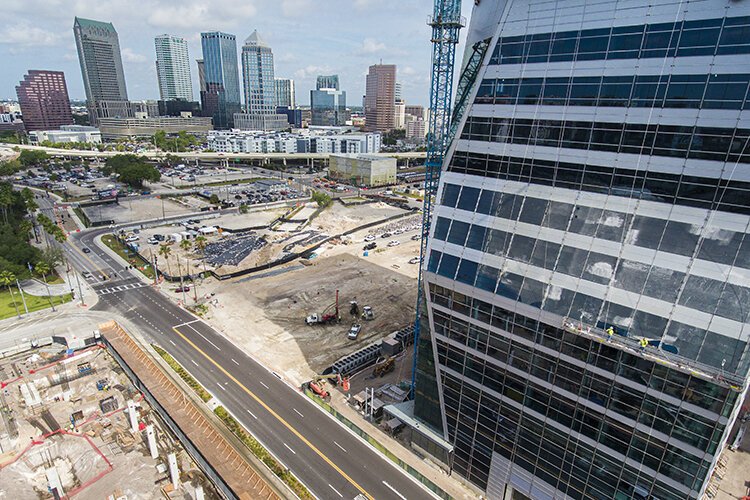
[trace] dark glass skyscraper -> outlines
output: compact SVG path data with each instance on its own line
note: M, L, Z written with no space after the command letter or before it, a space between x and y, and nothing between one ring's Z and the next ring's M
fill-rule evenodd
M224 129L233 127L233 115L241 110L241 98L237 57L236 36L221 32L203 32L201 38L206 91L201 90L201 99L204 116L212 116L214 127L218 129Z
M729 436L747 391L750 326L750 122L749 105L750 3L711 0L696 4L658 0L648 3L487 0L475 6L468 37L469 47L487 42L478 74L470 84L469 100L447 154L438 191L425 274L427 340L421 347L415 414L433 425L454 447L451 469L485 491L488 498L510 498L510 492L535 499L670 499L701 498Z

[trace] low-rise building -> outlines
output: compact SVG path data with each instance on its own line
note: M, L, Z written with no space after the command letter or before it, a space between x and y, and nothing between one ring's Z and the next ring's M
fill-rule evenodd
M380 151L381 138L379 134L341 133L332 134L327 130L315 131L311 129L306 131L268 133L270 132L237 130L227 131L213 131L207 136L208 148L216 152L233 153L267 153L271 152L290 153L322 153L326 154L337 153L376 153Z
M329 178L359 186L373 187L396 184L396 159L364 154L349 154L343 155L335 154L330 156L329 163Z
M155 132L161 130L169 134L177 133L183 131L194 134L205 135L213 129L211 118L207 117L141 117L139 118L99 118L99 125L102 138L106 140L113 140L132 137L148 137L153 136Z
M37 145L43 142L48 141L52 143L67 143L71 142L98 143L102 143L102 136L100 130L95 127L76 125L63 125L60 129L50 130L40 130L28 132L29 140L32 145Z
M285 182L277 180L269 179L265 179L254 182L252 185L255 188L270 193L276 193L284 190L288 186Z
M290 127L287 115L283 114L234 113L234 127L241 130L258 131L276 131L288 129Z

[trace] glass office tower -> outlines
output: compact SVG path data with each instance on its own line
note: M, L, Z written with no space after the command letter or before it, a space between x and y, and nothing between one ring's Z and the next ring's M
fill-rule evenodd
M239 76L237 58L236 39L235 35L219 32L203 32L201 36L203 59L203 66L206 90L201 90L201 99L204 116L213 116L213 126L218 129L233 128L233 116L241 110Z
M427 295L425 343L421 344L415 414L436 427L454 447L452 469L494 498L504 498L510 490L533 499L700 498L735 422L747 389L750 294L750 164L750 3L721 0L699 2L485 1L475 6L466 46L489 40L477 77L468 83L472 89L444 163L433 221L425 277Z

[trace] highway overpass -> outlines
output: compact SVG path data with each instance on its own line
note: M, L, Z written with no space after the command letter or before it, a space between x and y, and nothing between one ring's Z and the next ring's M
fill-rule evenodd
M209 152L184 152L174 153L159 151L148 151L138 154L151 159L163 158L167 154L173 154L187 160L221 160L225 159L232 160L236 159L253 160L327 160L331 153L231 153ZM26 145L0 145L0 149L11 150L14 146L21 149L40 150L45 151L49 156L62 157L105 158L121 154L125 154L129 152L105 151L105 152L85 150L65 149ZM388 152L384 153L367 153L385 157L392 157L405 160L420 159L426 158L426 152Z

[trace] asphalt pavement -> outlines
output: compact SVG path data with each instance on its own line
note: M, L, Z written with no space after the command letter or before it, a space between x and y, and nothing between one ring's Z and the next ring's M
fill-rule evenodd
M92 310L109 312L123 317L138 328L147 339L162 346L209 391L275 456L317 497L322 499L355 498L390 499L410 499L435 498L432 494L339 423L275 374L251 358L209 325L175 304L153 287L146 284L95 243L95 238L112 230L108 229L95 229L72 234L64 247L71 263L78 271L90 271L94 276L90 282L100 299ZM82 253L82 247L90 248L91 253Z

